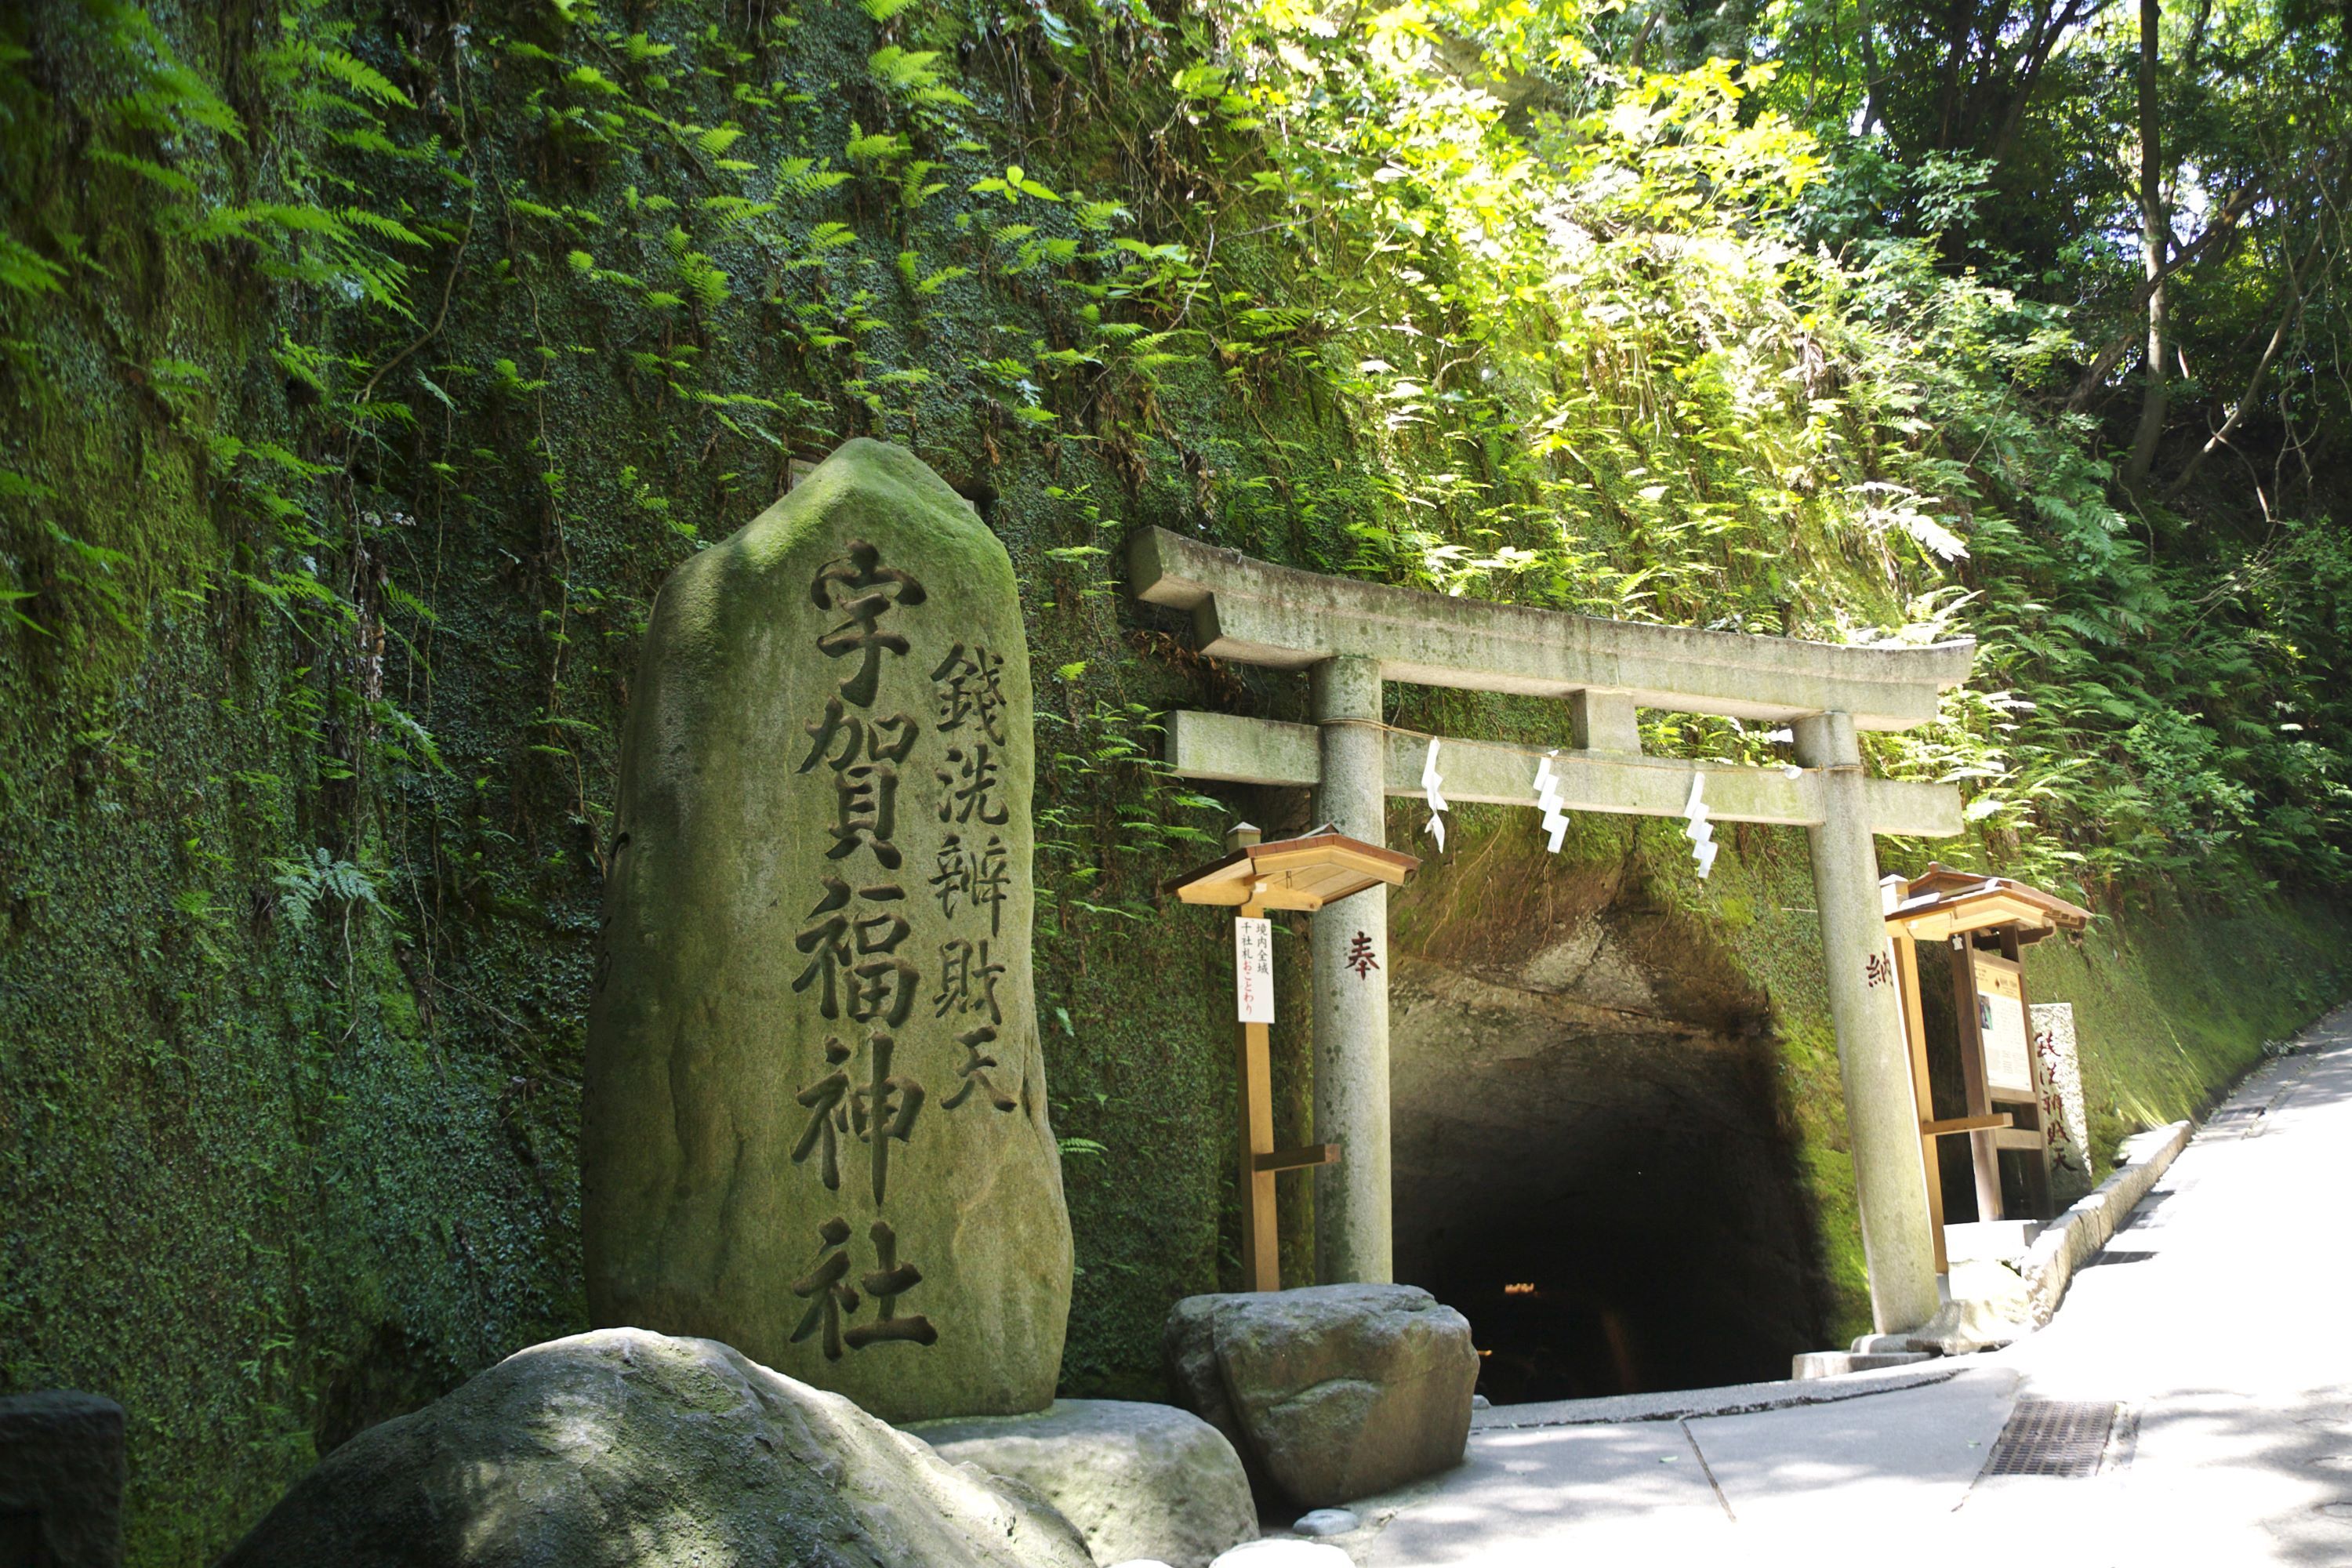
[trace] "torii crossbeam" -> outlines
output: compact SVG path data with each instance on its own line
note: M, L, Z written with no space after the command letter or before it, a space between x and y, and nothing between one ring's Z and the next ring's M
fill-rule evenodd
M1872 779L1864 775L1856 731L1903 730L1935 718L1941 692L1966 679L1975 646L1966 639L1917 647L1859 647L1616 621L1434 595L1281 567L1147 527L1129 537L1129 591L1141 601L1190 612L1199 652L1238 662L1309 672L1311 725L1194 712L1170 715L1167 763L1186 777L1312 787L1315 816L1363 840L1384 843L1384 798L1420 793L1427 737L1397 733L1381 722L1383 681L1567 699L1573 744L1556 752L1440 737L1448 800L1534 805L1536 764L1546 755L1563 809L1681 817L1696 772L1713 818L1806 826L1809 834L1876 1326L1885 1333L1917 1327L1938 1308L1925 1171L1872 836L1952 837L1962 829L1960 800L1952 786ZM1317 1194L1318 1276L1327 1282L1391 1279L1386 888L1358 894L1349 921L1318 922L1312 930L1316 1136L1342 1143L1347 1158L1327 1171ZM1800 766L1778 771L1642 757L1635 710L1647 707L1790 725Z

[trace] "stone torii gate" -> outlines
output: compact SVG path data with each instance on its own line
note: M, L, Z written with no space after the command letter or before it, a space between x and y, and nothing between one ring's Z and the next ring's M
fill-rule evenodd
M1567 699L1573 744L1557 752L1439 737L1443 795L1448 801L1535 805L1537 768L1548 755L1560 809L1682 817L1698 773L1712 819L1807 827L1876 1329L1887 1333L1917 1327L1939 1307L1920 1134L1872 835L1949 837L1962 831L1960 799L1952 786L1874 779L1864 774L1856 732L1906 729L1935 718L1940 692L1965 679L1974 657L1971 640L1904 648L1857 647L1625 622L1452 597L1285 568L1147 527L1128 540L1130 593L1144 602L1190 612L1201 654L1309 675L1309 725L1185 711L1168 716L1166 760L1175 773L1203 780L1311 787L1314 816L1357 838L1384 844L1384 798L1422 795L1428 736L1394 731L1382 721L1384 681ZM1391 1279L1387 889L1357 894L1348 921L1315 921L1312 937L1315 1137L1342 1143L1345 1161L1326 1170L1317 1194L1318 1276L1328 1283ZM1634 715L1643 706L1791 726L1799 768L1762 769L1643 757ZM1369 933L1379 969L1349 963L1357 931Z

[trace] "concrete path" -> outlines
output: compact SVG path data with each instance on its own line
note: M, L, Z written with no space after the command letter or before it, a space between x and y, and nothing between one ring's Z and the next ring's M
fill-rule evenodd
M1464 1468L1412 1490L1358 1506L1367 1525L1338 1542L1364 1568L1837 1561L1851 1556L1915 1564L2046 1557L2079 1568L2130 1563L2352 1564L2352 1009L2306 1031L2297 1054L2269 1063L2209 1121L2096 1262L2083 1268L2051 1327L2006 1351L1936 1364L1939 1381L1874 1373L1801 1386L1885 1384L1887 1391L1795 1407L1711 1415L1739 1399L1674 1396L1697 1413L1677 1419L1625 1420L1588 1407L1576 1426L1481 1426ZM2117 1405L2122 1412L2099 1474L2081 1479L1982 1476L1986 1458L2020 1397Z

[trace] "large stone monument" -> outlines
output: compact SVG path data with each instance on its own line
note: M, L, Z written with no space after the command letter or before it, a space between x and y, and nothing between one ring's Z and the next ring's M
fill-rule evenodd
M790 1376L845 1394L888 1421L1037 1410L1053 1399L1069 1304L1073 1258L1032 993L1032 695L1021 609L1009 555L967 504L916 457L886 444L854 440L734 536L684 563L659 593L632 694L587 1058L583 1164L585 1259L592 1321L716 1339Z

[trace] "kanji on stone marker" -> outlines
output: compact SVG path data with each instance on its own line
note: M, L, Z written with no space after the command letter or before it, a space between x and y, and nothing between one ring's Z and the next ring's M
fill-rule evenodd
M900 763L910 753L921 731L914 719L903 713L875 719L865 719L847 713L841 697L828 698L824 716L803 725L813 744L796 771L805 773L821 761L838 771L862 761Z
M1002 1024L1002 1016L995 992L996 980L1004 973L1005 964L990 961L990 941L984 938L976 943L961 938L942 942L940 991L932 999L935 1018L985 1008L992 1024Z
M966 1060L957 1068L963 1081L953 1095L942 1101L943 1110L953 1110L968 1100L975 1087L984 1090L992 1105L1002 1113L1016 1110L1018 1101L993 1083L986 1070L1001 1066L995 1058L985 1054L981 1047L994 1042L999 1033L994 1026L984 1026L954 1037L966 1051Z
M870 1143L872 1199L878 1209L886 1201L890 1140L907 1142L927 1094L923 1086L913 1076L890 1074L895 1045L893 1036L877 1031L869 1036L868 1082L854 1091L850 1102L851 1123L859 1136Z
M960 834L947 834L937 854L938 873L929 880L944 917L953 918L957 898L961 897L975 909L986 906L991 915L991 936L1001 935L1001 913L1010 883L1006 871L1006 851L1001 837L992 833L984 848L976 851L965 846Z
M961 746L948 749L946 759L958 767L934 771L943 788L939 811L940 821L963 823L976 819L990 826L1002 826L1009 821L1009 809L1003 802L991 798L997 785L998 764L987 742L975 742L968 752Z
M840 1318L857 1310L862 1300L856 1289L845 1282L851 1264L847 1253L839 1251L850 1236L850 1226L837 1215L818 1227L823 1245L818 1264L811 1273L789 1287L796 1297L814 1300L790 1338L790 1342L800 1343L823 1328L823 1353L830 1360L839 1360L845 1352Z
M1000 684L1004 658L975 644L968 653L964 644L958 642L931 674L938 705L938 727L942 731L957 729L971 719L990 740L1003 745L1006 738L1000 726L998 715L1006 703Z
M884 1012L883 998L896 994L887 1011L893 1027L909 1013L919 976L913 965L889 957L911 929L906 920L892 910L851 914L851 889L841 878L827 876L820 879L824 893L794 941L798 952L814 956L792 985L795 994L822 980L819 1013L829 1020L841 1015L836 976L843 971L853 974L848 998L851 1016L862 1023ZM904 900L904 889L887 882L859 889L857 897L869 902L887 903Z
M1360 931L1355 933L1345 961L1346 966L1357 973L1360 979L1368 977L1370 972L1381 967L1375 955L1372 941L1366 932Z
M837 1134L841 1104L850 1091L850 1080L841 1066L852 1053L837 1037L828 1037L824 1044L825 1060L835 1070L797 1092L796 1102L811 1110L810 1119L790 1157L795 1164L803 1163L821 1143L820 1179L826 1189L839 1189Z
M896 1300L919 1283L923 1276L914 1265L897 1262L895 1233L886 1222L877 1219L868 1231L877 1257L877 1269L862 1276L861 1284L877 1304L877 1321L852 1328L845 1338L851 1349L862 1349L877 1342L897 1342L929 1346L938 1341L938 1331L926 1316L917 1315L902 1318L896 1316Z
M881 653L907 654L909 645L902 635L879 629L879 618L895 605L911 606L922 604L927 596L923 586L910 574L879 565L879 551L869 542L852 540L846 555L824 565L811 584L810 596L816 608L839 612L849 618L819 637L816 647L829 658L861 657L860 668L839 683L845 700L861 708L870 705L877 689Z

